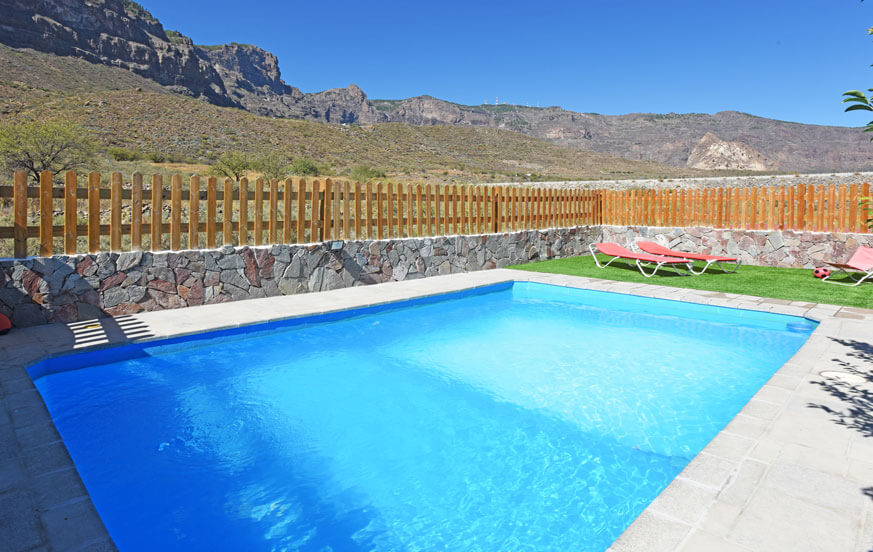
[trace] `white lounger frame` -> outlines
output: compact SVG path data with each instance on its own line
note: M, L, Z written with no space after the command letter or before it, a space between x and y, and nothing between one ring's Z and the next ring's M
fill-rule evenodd
M834 265L829 265L831 266L837 269L837 270L822 278L822 281L831 284L853 287L860 284L873 275L873 268L869 271L864 271L860 270L856 273L851 272L842 267L838 267ZM841 272L847 274L855 283L846 283L835 281L827 281L832 277L840 273Z
M724 273L734 273L738 270L742 263L742 262L739 258L735 261L711 260L707 261L685 257L681 253L683 252L670 253L672 254L670 256L689 260L688 269L693 275L698 275L702 274L713 264L717 265ZM705 266L699 271L694 271L694 263L698 261L705 262ZM735 264L734 268L728 271L722 263ZM655 255L663 255L661 254L654 254L643 251L643 253ZM634 245L636 249L642 249L635 243ZM665 253L663 256L667 256Z
M622 259L626 260L629 267L633 267L635 265L644 277L649 278L653 276L663 265L668 265L672 267L679 276L686 276L692 274L690 267L690 263L678 263L667 261L656 263L652 263L635 259L631 259L619 256L615 256L606 263L601 264L597 257L597 252L593 243L588 246L598 268L604 268L608 266L614 261L618 259ZM649 266L655 264L654 268L648 275L643 268ZM680 271L678 267L680 264L686 268L686 272ZM634 264L630 263L634 260Z
M697 275L704 273L710 265L715 264L725 273L735 273L741 265L742 261L738 259L732 263L736 264L732 270L727 270L722 264L723 262L729 264L732 262L716 260L702 261L707 263L705 265L699 272L694 270L695 259L685 257L681 257L690 261L688 268L691 273Z

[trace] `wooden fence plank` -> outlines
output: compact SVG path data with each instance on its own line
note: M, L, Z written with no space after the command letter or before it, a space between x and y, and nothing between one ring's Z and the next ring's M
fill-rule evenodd
M379 181L376 185L376 199L375 203L376 211L376 234L375 232L376 239L381 240L384 238L384 197L383 184Z
M332 179L325 179L323 185L324 195L322 200L323 204L322 230L321 241L327 241L332 239L333 223L333 201L334 183Z
M365 224L365 233L367 239L373 239L373 221L372 217L373 205L373 197L372 184L369 182L365 182L365 214L364 218Z
M825 185L819 185L816 190L816 213L815 230L819 232L824 231L825 207Z
M345 240L351 240L351 222L350 218L351 210L351 194L350 196L351 187L349 181L343 181L342 186L342 212L343 232L342 238Z
M293 218L293 180L289 177L282 181L283 202L282 235L282 244L288 244L292 243Z
M239 180L239 215L237 227L238 227L238 246L243 247L248 246L248 210L249 182L246 176Z
M412 237L414 233L414 221L413 223L414 205L413 186L410 184L406 184L406 215L407 219L406 224L406 237Z
M142 232L143 200L142 196L143 184L142 174L138 172L134 172L132 176L131 195L131 249L137 251L142 249Z
M23 258L27 256L27 225L27 173L22 170L14 171L13 184L13 255L17 258Z
M827 191L827 195L825 215L825 231L829 231L831 232L836 231L836 218L835 220L836 212L835 208L836 206L836 186L830 185Z
M189 209L188 220L189 224L188 229L188 249L195 249L199 248L199 204L200 182L200 177L196 175L190 177L189 186Z
M861 232L866 233L872 232L866 221L871 218L873 218L873 199L870 195L870 183L862 183L861 185L860 196L866 198L865 208L860 210L860 216Z
M277 179L270 179L268 204L269 205L268 220L269 225L268 232L268 244L276 244L278 237L278 202L279 188Z
M66 171L65 178L64 224L64 252L68 255L74 255L77 251L77 189L78 185L77 174L74 170Z
M40 219L39 223L40 233L40 246L39 255L43 257L51 256L53 253L53 202L52 194L53 182L53 173L50 171L42 171L39 176L39 186L40 194L39 205Z
M459 204L458 189L457 185L453 185L451 191L452 215L452 219L451 226L453 235L458 235L462 233L460 229L459 210Z
M362 206L361 189L361 183L356 181L354 185L355 222L354 229L355 234L354 238L357 240L363 239L361 231Z
M839 211L837 232L845 232L847 227L846 188L843 184L839 186L838 194L837 207Z
M803 229L810 230L814 229L814 208L815 194L813 185L809 184L806 188L804 200L805 209L803 227Z
M426 220L426 236L434 236L434 231L433 220L431 208L431 191L430 184L426 184L424 188L425 194L425 204L424 209Z
M458 188L459 200L459 234L467 234L467 191L466 186L462 185Z
M110 186L111 195L110 206L110 250L114 252L122 251L121 227L122 223L122 175L117 172L111 173Z
M182 184L181 175L175 173L171 179L171 210L170 231L171 235L170 242L170 250L177 251L181 249L181 206L182 202L181 193Z
M207 180L207 195L206 244L207 248L213 249L216 247L217 235L217 177L209 177Z
M386 237L389 238L393 237L394 227L394 203L393 184L389 181L386 185L386 193L385 197L386 203L387 226Z
M307 181L303 178L299 178L297 181L297 192L296 199L297 203L296 240L297 243L306 243L305 227L306 217L305 211L306 205L306 201ZM312 196L314 197L315 193L313 192Z
M421 203L422 193L421 188L421 184L417 184L415 187L415 220L418 231L416 235L420 237L424 236L424 218Z
M340 182L334 182L332 188L332 214L330 223L332 224L331 239L339 240L342 228L341 213L341 190L342 186Z
M339 239L341 232L341 190L342 187L340 182L334 180L332 188L331 226L332 226L332 230L330 234L330 239L336 240Z
M309 204L310 214L310 232L308 242L316 242L320 240L320 232L321 228L319 218L321 215L321 197L322 183L318 180L313 180L310 189L310 200Z
M796 230L801 231L804 229L804 218L806 210L805 197L805 187L802 185L797 185L795 193L795 217L793 225Z
M333 216L332 212L333 198L333 192L334 186L333 180L328 178L324 182L322 186L324 194L322 201L322 211L323 215L321 219L322 226L321 235L321 241L327 241L332 239L332 230Z
M149 246L151 251L159 251L163 249L162 240L163 191L163 177L159 174L153 174L151 188L151 215L150 242Z
M224 245L233 245L233 180L229 178L225 178L223 185L223 223L222 232Z
M443 189L443 203L442 207L443 213L443 230L442 234L447 236L451 234L450 227L450 206L451 202L450 195L450 186L445 185Z
M261 178L257 178L254 183L253 214L253 242L254 246L258 246L262 244L263 234L263 202L264 180Z

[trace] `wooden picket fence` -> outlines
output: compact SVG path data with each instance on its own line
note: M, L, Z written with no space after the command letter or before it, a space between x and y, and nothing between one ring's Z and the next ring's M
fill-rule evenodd
M146 249L153 251L210 248L222 245L259 245L357 239L374 239L486 233L601 223L601 195L598 191L512 187L404 185L296 178L281 180L239 180L191 177L185 190L180 174L171 177L167 188L161 175L154 175L147 190L142 174L134 173L127 183L119 172L110 174L108 189L97 172L89 173L85 182L73 170L65 173L63 186L56 185L52 172L42 172L39 186L28 186L25 171L16 171L12 186L0 186L0 201L13 199L13 226L0 226L0 242L12 240L14 257L27 257L30 238L39 240L38 256Z
M870 197L870 184L666 190L599 190L488 186L441 186L351 182L342 180L293 178L280 181L191 177L186 188L180 175L173 175L166 184L161 175L153 175L147 190L142 175L135 172L127 183L119 172L110 174L107 188L97 172L88 173L86 180L73 171L66 172L62 187L51 172L42 172L39 186L28 186L25 171L16 171L12 186L0 186L0 203L12 199L13 226L0 226L0 257L3 253L2 244L11 241L14 257L108 251L214 248L221 245L252 245L486 233L598 224L674 227L698 226L731 229L869 232L870 207L860 204L860 198ZM38 239L39 250L28 250L32 239Z
M699 226L726 229L783 230L866 233L870 231L866 223L871 216L869 205L860 205L860 198L870 198L870 184L848 185L805 185L758 188L719 188L668 190L642 190L604 191L602 201L602 219L604 224L679 227Z

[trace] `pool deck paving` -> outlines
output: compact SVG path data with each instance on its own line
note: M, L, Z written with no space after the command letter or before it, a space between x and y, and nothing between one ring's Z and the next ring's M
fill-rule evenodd
M610 547L609 552L705 551L710 552L772 551L873 552L873 310L560 275L500 269L315 293L258 299L15 330L0 339L0 548L9 551L116 550L94 507L41 398L25 367L47 356L131 342L163 338L391 302L509 281L526 281L802 316L821 322L806 344L764 385L733 420L706 446Z

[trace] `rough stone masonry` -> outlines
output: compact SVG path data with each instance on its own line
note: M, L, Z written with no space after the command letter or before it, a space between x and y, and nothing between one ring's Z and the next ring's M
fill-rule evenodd
M102 317L271 296L294 294L494 268L536 260L581 255L599 235L599 229L590 226L498 234L363 241L328 242L304 245L282 245L171 252L142 252L110 253L15 260L0 260L0 312L10 318L16 327L58 322L71 322Z

